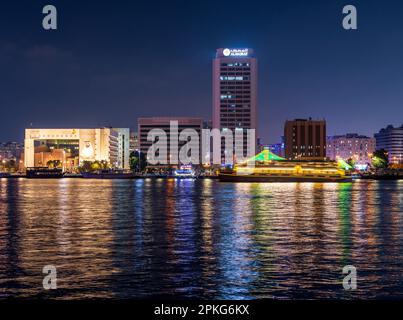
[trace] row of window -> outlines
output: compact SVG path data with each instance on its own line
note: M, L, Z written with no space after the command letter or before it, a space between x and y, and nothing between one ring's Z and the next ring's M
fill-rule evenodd
M248 76L220 76L220 80L223 81L239 81L250 80L250 77Z
M227 114L233 115L236 114L250 114L250 109L236 108L227 108L221 107L220 110L220 114L223 116Z
M250 124L250 120L249 119L235 118L223 118L225 119L221 119L222 127L224 124L225 123L243 123L248 125Z
M228 90L233 90L240 91L247 90L251 90L251 86L250 85L246 85L246 83L242 83L238 85L234 86L234 83L230 83L230 85L223 85L223 83L221 83L220 89L221 91Z
M221 109L224 108L241 109L248 109L248 110L250 109L250 105L248 104L242 104L244 105L236 104L222 104L220 105Z
M250 65L250 63L244 63L237 62L233 63L221 63L221 66L224 67L249 67Z
M227 114L230 115L232 114L241 115L249 116L250 114L250 110L245 110L241 109L235 110L237 109L225 109L221 108L221 115L224 116Z
M227 90L223 90L222 89L221 94L239 94L237 95L249 94L250 96L251 90L250 92L250 88L247 88L239 90L234 90L228 91L228 88Z
M227 99L238 100L248 99L249 101L251 98L251 96L249 95L238 95L240 94L236 95L231 94L227 95L229 94L223 94L219 97L223 100Z
M299 147L301 150L306 148L307 147L307 149L312 149L316 148L317 149L322 147L319 145L314 146L310 145L311 146L306 146L302 145L303 146L299 146ZM298 149L298 146L293 146L293 149L296 149L294 150Z
M221 72L220 76L250 76L251 74L250 72L246 71L242 72Z
M236 87L232 87L235 88L240 89L245 88L245 89L250 87L250 81L239 82L231 81L223 81L219 84L221 84L220 88L221 90L225 90L227 88L232 88L228 86L238 86Z
M298 156L307 157L323 157L324 155L318 152L314 153L293 153L294 157L300 157Z
M235 112L233 113L229 113L223 114L221 115L221 119L234 119L235 117L239 119L243 118L247 118L245 119L249 120L249 113Z
M236 128L241 128L247 130L245 129L250 129L250 124L238 122L239 123L222 123L222 126L225 126L229 128L234 128L232 129L230 130L234 130Z
M250 75L251 73L249 68L247 69L221 69L220 71L221 75L229 74L232 75L240 75L245 74Z

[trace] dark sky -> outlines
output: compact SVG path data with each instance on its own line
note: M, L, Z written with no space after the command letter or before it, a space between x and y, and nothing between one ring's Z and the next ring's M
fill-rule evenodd
M136 128L137 117L150 116L198 116L211 119L211 64L217 47L253 47L259 60L259 129L263 142L277 142L283 130L283 124L286 119L305 117L327 118L329 135L351 132L371 135L387 124L399 125L403 123L403 2L398 0L332 1L296 0L260 1L210 1L206 0L168 1L110 1L6 0L0 6L0 141L23 140L23 129L32 123L33 127L81 127L110 126ZM42 6L53 3L58 9L58 31L45 31L42 27ZM345 31L342 27L342 7L347 4L355 4L358 11L358 31Z

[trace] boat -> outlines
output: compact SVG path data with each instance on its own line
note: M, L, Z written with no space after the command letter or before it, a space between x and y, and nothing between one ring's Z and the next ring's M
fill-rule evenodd
M38 167L30 167L26 169L26 178L33 179L56 179L63 178L63 170L59 168Z
M219 180L223 182L352 182L352 177L335 161L319 161L287 160L273 154L268 150L264 150L263 152L243 163L235 165L233 168L225 168L219 171Z
M181 165L179 169L175 170L174 173L173 177L175 178L184 179L196 178L196 174L191 165Z
M134 179L138 177L133 173L131 171L114 169L103 169L101 170L97 170L93 172L86 172L82 173L82 177L84 178L91 179Z
M20 172L16 173L12 173L7 177L10 179L14 179L25 178L26 176L26 175Z
M159 174L149 173L145 173L147 174L142 174L137 176L137 178L144 179L162 179L169 178L171 177L167 174Z
M64 173L63 177L66 178L72 178L70 179L77 178L82 178L83 176L82 174L78 173Z
M387 172L389 173L384 173L380 174L376 173L370 174L364 174L360 176L360 179L367 180L403 180L403 172Z
M217 175L200 175L199 174L198 179L203 179L201 180L206 179L206 180L209 179L214 180L219 179L219 176Z
M0 172L0 178L6 178L10 177L10 173L4 172Z

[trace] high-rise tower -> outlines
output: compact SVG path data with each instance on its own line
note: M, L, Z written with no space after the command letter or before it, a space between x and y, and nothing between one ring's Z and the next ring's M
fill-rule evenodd
M230 129L234 132L238 129L257 129L257 94L258 90L257 69L257 60L252 49L224 49L217 49L216 57L213 62L213 114L212 125L213 129ZM244 130L243 145L243 151L245 157L247 154L247 145L246 130Z

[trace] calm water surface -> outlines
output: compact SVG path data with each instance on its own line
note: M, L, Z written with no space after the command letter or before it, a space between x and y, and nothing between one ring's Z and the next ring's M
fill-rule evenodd
M144 298L163 297L215 299L241 299L274 298L280 299L315 298L403 298L403 181L359 181L341 184L298 183L258 184L230 184L209 180L144 180L126 181L66 179L60 180L0 180L0 298L15 297L50 297L67 299L90 298ZM342 267L353 264L358 270L358 289L353 292L344 291L342 284ZM56 265L58 274L58 290L44 291L42 287L42 268L46 265Z

